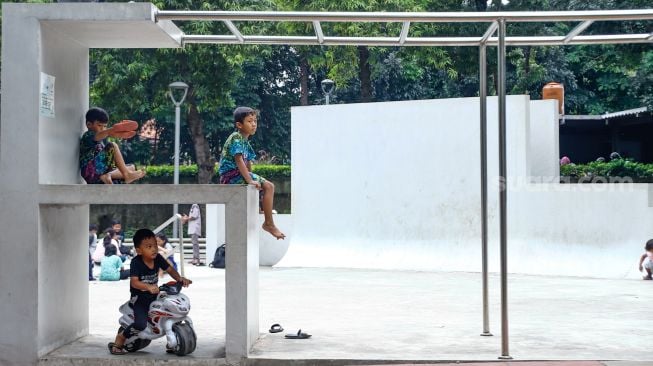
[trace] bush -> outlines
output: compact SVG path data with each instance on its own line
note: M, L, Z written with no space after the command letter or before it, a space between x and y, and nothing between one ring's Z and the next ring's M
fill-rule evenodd
M139 181L142 183L172 183L174 176L174 165L160 165L156 166L146 166L146 177ZM291 167L288 165L253 165L252 169L254 173L258 174L266 178L289 178L291 175ZM197 181L197 177L198 169L196 164L190 165L180 165L179 170L179 174L180 182L185 183L193 183ZM217 177L218 167L216 164L215 174Z
M648 164L636 162L629 159L617 159L607 162L592 162L585 164L569 164L560 167L560 172L561 178L567 177L574 181L580 180L590 182L592 178L602 177L607 178L614 177L627 178L631 178L633 182L640 182L653 183L653 164Z

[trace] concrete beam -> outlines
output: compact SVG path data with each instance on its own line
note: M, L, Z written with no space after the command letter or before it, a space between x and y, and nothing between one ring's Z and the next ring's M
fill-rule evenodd
M254 188L246 185L188 184L175 185L167 184L132 184L128 185L39 185L39 203L44 204L159 204L182 203L197 203L201 204L212 203L227 204L244 192L251 191L256 192Z

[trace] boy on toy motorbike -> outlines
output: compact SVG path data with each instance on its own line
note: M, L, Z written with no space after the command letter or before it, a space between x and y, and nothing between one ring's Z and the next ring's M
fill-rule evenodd
M108 344L110 353L116 355L123 355L128 352L123 348L126 339L135 335L146 328L150 304L156 299L159 292L158 281L158 275L159 269L166 271L170 276L185 287L193 282L181 276L158 252L158 246L153 232L148 229L140 229L134 234L133 241L137 256L131 260L130 269L130 283L131 303L133 307L134 317L134 322L116 335L115 341Z

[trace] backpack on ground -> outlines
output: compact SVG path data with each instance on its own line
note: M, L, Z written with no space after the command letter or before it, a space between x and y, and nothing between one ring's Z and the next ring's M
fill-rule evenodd
M225 268L226 254L226 244L223 244L217 248L214 255L213 262L209 263L209 267L214 268Z

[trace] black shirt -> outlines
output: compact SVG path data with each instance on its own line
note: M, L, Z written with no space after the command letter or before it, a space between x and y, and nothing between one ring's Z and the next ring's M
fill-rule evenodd
M148 284L158 284L158 275L159 269L167 270L170 264L158 253L154 261L154 267L150 268L144 263L141 255L136 256L131 260L130 267L130 277L137 277L142 282ZM156 296L148 291L144 291L130 286L130 291L132 295L145 295Z

